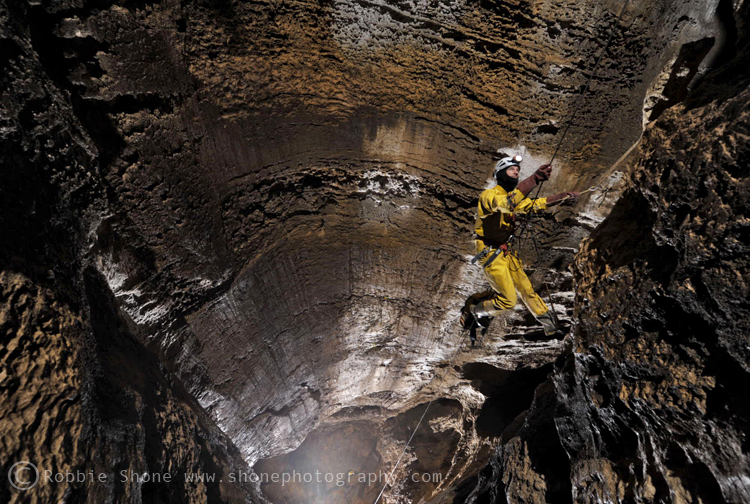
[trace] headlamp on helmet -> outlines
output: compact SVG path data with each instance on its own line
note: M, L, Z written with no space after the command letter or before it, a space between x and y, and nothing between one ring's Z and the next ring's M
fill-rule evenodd
M516 155L511 157L506 157L498 161L495 166L493 173L493 178L496 178L499 172L508 168L512 166L520 166L520 162L524 159L520 155Z

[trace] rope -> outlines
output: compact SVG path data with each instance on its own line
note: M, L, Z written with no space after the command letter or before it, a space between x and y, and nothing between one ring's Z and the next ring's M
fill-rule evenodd
M617 19L611 28L607 41L594 66L588 78L584 87L578 97L572 113L560 138L548 164L552 164L557 155L566 136L589 88L591 82L595 76L599 66L614 36L615 30L622 18L630 0L626 0L622 7ZM536 214L532 205L529 221L521 230L518 237L520 238L527 227L531 227L531 222ZM542 279L547 291L551 309L555 315L554 310L554 306L546 280ZM533 231L531 231L534 244L537 254L539 263L541 263L541 255L538 249L536 237ZM538 186L535 194L532 199L537 199L544 182L543 180ZM584 192L592 191L593 187Z
M596 62L594 68L576 102L573 112L570 117L556 148L548 164L552 164L572 123L572 122L580 107L582 99L589 88L591 81L596 74L597 69L613 38L615 29L622 17L630 0L626 0L616 21L611 28L609 36L604 48ZM434 401L432 398L427 405L395 464L374 503L378 504L393 475L400 464L416 433L425 417L427 412ZM550 303L550 308L555 316L556 315L549 288L546 280L542 279L545 285ZM448 372L452 367L459 352L455 353L441 380L441 384ZM540 262L541 258L535 234L532 231L532 236L535 248ZM519 240L527 226L524 226L521 231L517 236ZM537 187L537 197L544 182ZM531 217L535 215L532 208Z
M552 299L550 290L549 285L543 275L541 280L545 287L547 294L549 302L549 307L553 314L556 321L558 320L557 313ZM537 264L541 265L541 253L539 249L536 233L532 232L532 239L535 250L537 254Z
M573 112L553 154L553 155L548 164L552 164L572 123L573 120L578 111L583 100L582 99L589 88L591 82L595 75L599 65L603 58L613 38L615 31L615 29L619 23L630 1L631 0L626 0L615 22L612 27L607 41L603 50L599 56L582 92L580 94L578 98Z
M596 62L592 71L576 101L573 112L568 121L562 135L559 140L554 152L548 164L551 165L556 157L578 111L585 95L589 88L591 82L596 75L599 66L613 38L617 26L621 20L628 5L631 0L626 0L616 20L611 29L606 43ZM544 183L544 180L537 188L536 194L533 198L536 199Z
M416 433L425 417L427 412L435 399L430 399L417 424L411 434L406 444L389 475L379 494L373 504L378 504L383 494L411 443ZM440 386L452 367L459 352L462 347L464 336L469 330L461 331L459 348L454 355L444 373L440 381Z

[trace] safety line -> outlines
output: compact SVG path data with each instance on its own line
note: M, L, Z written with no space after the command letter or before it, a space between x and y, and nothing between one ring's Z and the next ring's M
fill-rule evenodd
M564 140L590 86L591 82L596 75L596 72L613 38L616 29L619 24L630 1L626 0L616 20L611 27L607 41L594 66L588 78L584 87L578 97L573 111L559 140L555 150L548 164L552 164ZM532 221L536 215L533 204L527 221L516 236L516 240L521 240L526 229L532 227ZM554 307L554 303L551 297L549 286L546 280L542 278L544 284L548 295L548 298L553 315L557 316ZM537 262L541 263L541 256L534 231L532 229L531 233L534 246L537 253ZM537 199L545 180L537 186L536 194L532 198L532 200Z
M552 164L577 113L590 86L591 81L596 75L597 70L612 40L616 29L619 24L630 1L626 0L619 14L617 19L613 24L606 43L593 68L584 88L577 99L576 105L563 133L553 154L548 164ZM554 304L552 300L547 282L543 279L548 295L550 306L554 313ZM538 196L544 181L537 188L536 196ZM536 236L532 230L535 246L536 248ZM532 212L532 216L530 220L533 219L534 213Z
M578 97L573 111L559 140L555 150L548 164L552 164L567 134L588 90L591 82L596 75L596 72L614 36L615 30L623 16L630 0L626 0L619 14L617 19L610 30L610 33L604 48L599 56L583 89ZM537 198L544 183L543 180L537 188L536 194L533 199Z
M434 398L429 401L418 422L411 434L406 444L389 475L379 494L373 504L378 504L393 475L398 467L402 459L410 445L428 410L435 400ZM469 330L462 330L460 336L459 347L451 360L440 381L440 386L452 367L455 360L463 346L464 337ZM432 383L432 379L428 384L428 385Z
M576 101L575 107L559 140L556 148L548 164L552 164L557 154L572 123L574 118L578 111L592 80L596 76L596 72L614 36L615 30L622 18L626 9L629 4L630 0L626 0L619 14L617 19L613 24L604 48L599 56L583 89L579 95ZM542 181L537 187L536 193L531 199L537 198L545 181ZM529 220L533 219L535 213L532 205L532 210ZM527 226L524 226L519 234L519 239L525 230Z
M573 120L579 109L585 95L589 88L591 82L596 73L597 69L605 54L614 36L615 30L621 19L630 1L631 0L626 0L617 19L611 29L608 39L602 52L599 56L582 92L580 93L573 112L553 154L553 155L548 164L552 164L572 123Z

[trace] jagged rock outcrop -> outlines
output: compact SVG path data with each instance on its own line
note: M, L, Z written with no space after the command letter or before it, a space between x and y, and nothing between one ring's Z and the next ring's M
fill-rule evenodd
M156 355L135 339L118 313L117 300L85 254L90 226L106 212L105 187L99 175L101 164L112 153L102 154L89 136L91 127L75 96L58 87L53 79L54 65L40 56L34 31L43 27L26 25L17 5L10 5L0 4L0 57L3 64L0 139L3 166L0 185L1 203L0 344L0 444L2 472L0 498L4 502L200 502L225 500L242 501L254 494L249 485L218 481L218 476L246 467L240 453L177 381L168 375ZM183 475L205 472L218 474L215 482L185 482ZM144 472L175 477L171 484L143 481ZM27 491L22 488L36 476L39 482ZM36 465L32 473L28 466L13 466L26 461Z
M740 398L749 373L748 223L750 128L750 101L745 7L737 12L737 44L727 48L726 64L710 76L682 103L648 126L632 160L632 180L606 220L586 240L575 261L576 311L573 335L548 382L540 386L522 428L498 451L466 501L533 502L695 502L740 503L750 501L747 433L750 411Z
M574 488L587 488L587 493L611 499L638 498L684 502L747 502L750 498L746 438L750 412L743 401L736 400L750 372L748 298L748 199L750 192L748 165L750 113L750 93L746 90L704 103L701 96L666 113L644 136L633 187L624 193L606 222L591 236L577 261L579 288L577 354L568 357L556 383L568 411L557 415L558 430L571 459ZM622 246L624 233L638 246ZM635 215L642 216L636 226L625 223ZM748 85L747 73L733 64ZM573 384L563 377L575 377Z
M621 6L586 2L401 2L131 2L74 0L54 2L0 2L2 81L2 235L2 295L3 473L24 456L51 470L97 471L117 480L121 470L172 474L178 481L167 484L55 484L21 493L0 481L0 496L12 501L169 502L296 502L371 502L383 483L339 486L334 482L292 485L238 481L229 475L319 470L337 474L390 472L426 408L430 406L385 498L447 502L489 490L514 500L586 498L617 487L586 485L587 467L619 462L591 452L583 425L596 425L588 409L562 415L563 407L582 408L588 369L627 359L630 354L587 351L609 340L579 300L603 304L624 299L597 291L605 271L652 260L633 280L648 282L656 259L667 265L682 248L661 232L678 221L662 223L644 249L602 255L627 208L658 205L630 187L578 260L577 352L558 362L553 381L544 381L563 345L540 337L521 308L497 323L479 351L465 351L455 323L464 298L482 286L481 273L468 265L474 200L490 172L490 154L499 146L525 153L528 171L547 160ZM685 126L663 127L682 119L675 110L710 67L731 61L744 24L730 24L734 9L721 1L716 15L700 1L683 2L631 2L559 156L559 167L544 191L589 187L639 140L644 122L658 120L627 163L663 159L670 151L647 153ZM536 222L544 257L532 279L551 283L556 308L567 318L573 314L573 278L567 270L582 238L608 213L621 189L618 185L611 194ZM628 495L661 496L672 473L655 483L653 465L626 487ZM196 472L215 473L220 481L196 484L180 478ZM640 332L635 303L619 306ZM427 482L408 479L414 473L440 476ZM555 437L568 425L580 439ZM518 244L532 264L533 244ZM674 186L676 196L701 177ZM711 386L696 373L694 388ZM741 429L729 419L726 436ZM638 225L657 226L655 216ZM702 102L691 110L710 112Z

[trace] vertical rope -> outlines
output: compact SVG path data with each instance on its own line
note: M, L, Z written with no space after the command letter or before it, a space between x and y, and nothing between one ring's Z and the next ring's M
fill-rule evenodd
M579 109L585 94L588 90L591 82L595 75L600 63L602 60L613 38L615 31L615 29L619 23L630 1L631 0L626 0L619 14L617 19L613 25L604 48L598 58L584 88L578 98L572 114L560 139L551 159L548 164L552 164L572 123L573 120Z
M573 111L559 140L555 150L548 164L551 165L556 157L577 113L590 86L591 82L596 75L597 70L613 39L616 28L620 22L628 5L631 0L626 0L615 22L612 26L607 40L605 45L597 60L585 85L578 97ZM543 279L548 295L549 303L554 315L556 316L554 306L546 280ZM538 258L538 262L541 263L541 257L537 245L536 236L532 230L532 235ZM536 193L532 199L536 199L541 191L544 181L537 186ZM531 227L531 221L520 230L519 239L527 227ZM535 213L532 205L532 211L530 215L529 221L533 220Z
M604 48L597 60L591 74L577 100L572 114L566 126L549 163L552 164L572 123L573 120L579 109L585 94L588 90L591 82L613 38L615 29L622 17L628 5L630 0L626 0L616 21L611 28L609 36ZM373 504L378 504L383 494L411 443L417 431L421 425L434 399L431 399L428 403L395 464ZM458 354L458 350L454 355L450 364L441 378L441 384L445 377L452 367ZM549 288L547 282L543 279L546 287L551 309L556 316ZM533 235L534 245L539 257L540 255L535 235ZM517 238L520 239L526 227L523 227ZM537 187L537 195L538 195L544 182ZM533 217L534 212L530 213Z
M589 88L592 80L596 75L599 66L613 38L617 26L621 20L628 5L631 0L626 0L619 14L617 19L610 30L608 38L603 50L599 56L585 85L578 97L573 111L559 140L555 150L548 164L551 165L556 157L578 111L585 95ZM535 199L538 195L544 183L544 180L537 188Z
M408 440L382 488L373 504L378 504L383 494L400 463L421 424L425 417L427 412L434 401L432 398L428 403L419 420ZM458 354L463 345L464 334L467 332L462 330L460 338L459 347L454 355L440 380L440 385L441 385L453 365Z

